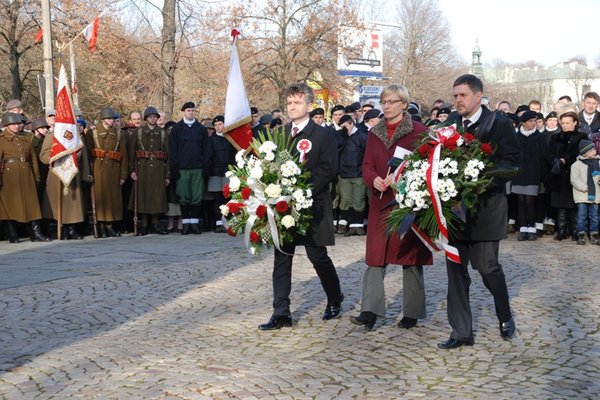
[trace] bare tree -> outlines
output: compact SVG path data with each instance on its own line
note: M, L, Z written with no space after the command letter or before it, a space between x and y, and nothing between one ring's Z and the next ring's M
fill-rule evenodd
M176 49L175 38L176 40L176 18L177 0L164 0L162 12L163 16L163 23L161 35L161 65L162 79L161 102L161 108L165 113L166 117L170 119L173 111L174 104L175 82L175 70L177 66Z
M28 62L24 69L21 62L25 56L35 45L33 41L35 34L40 27L35 21L34 16L39 9L36 2L25 0L0 0L0 53L6 59L10 73L10 77L11 87L10 92L2 90L3 97L9 96L13 98L22 99L25 89L25 83L30 76L36 69Z

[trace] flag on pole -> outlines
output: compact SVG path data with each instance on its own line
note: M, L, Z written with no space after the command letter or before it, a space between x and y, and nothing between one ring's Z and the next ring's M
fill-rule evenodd
M43 37L43 28L40 28L36 35L34 39L34 44L42 41Z
M93 51L95 50L98 36L99 24L99 16L97 16L92 22L83 29L82 33L87 41L88 43L89 50Z
M69 185L78 172L78 162L76 152L84 146L77 130L76 121L68 88L68 83L64 66L65 65L61 65L58 84L58 92L55 103L56 115L56 119L50 156L51 171L63 182L66 192Z
M252 142L253 138L251 123L252 119L250 106L247 96L242 74L237 48L237 37L239 33L238 29L233 29L231 33L233 38L227 88L225 106L224 136L239 150L248 148Z

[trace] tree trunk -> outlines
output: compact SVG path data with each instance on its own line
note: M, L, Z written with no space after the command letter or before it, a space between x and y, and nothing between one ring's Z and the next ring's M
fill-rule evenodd
M171 119L174 107L175 79L175 71L177 67L177 61L175 41L176 37L176 12L177 0L165 0L162 11L163 15L163 26L161 34L162 38L161 56L162 70L161 108L164 112L167 120Z

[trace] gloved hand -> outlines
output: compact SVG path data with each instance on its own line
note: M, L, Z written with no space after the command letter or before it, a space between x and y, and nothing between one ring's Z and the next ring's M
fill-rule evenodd
M560 174L561 172L561 164L560 159L556 158L553 158L552 162L552 166L551 171L553 174Z

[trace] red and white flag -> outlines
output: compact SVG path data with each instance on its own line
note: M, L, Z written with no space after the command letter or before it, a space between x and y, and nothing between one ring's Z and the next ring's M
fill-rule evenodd
M37 43L42 41L43 37L43 28L40 28L36 35L34 39L34 43Z
M74 113L70 96L68 90L68 83L64 66L65 65L61 65L58 83L58 92L55 103L56 115L56 119L53 136L53 140L50 155L51 170L63 183L66 189L78 172L78 162L76 154L83 146L82 140L78 132Z
M252 119L250 107L243 79L237 48L237 37L240 32L236 29L232 29L233 40L231 54L230 67L228 77L228 85L225 104L224 126L225 136L238 150L247 149L251 144L253 139L251 123Z
M87 41L88 43L89 50L93 51L95 50L98 37L99 23L99 16L97 16L92 22L83 29L82 33Z

